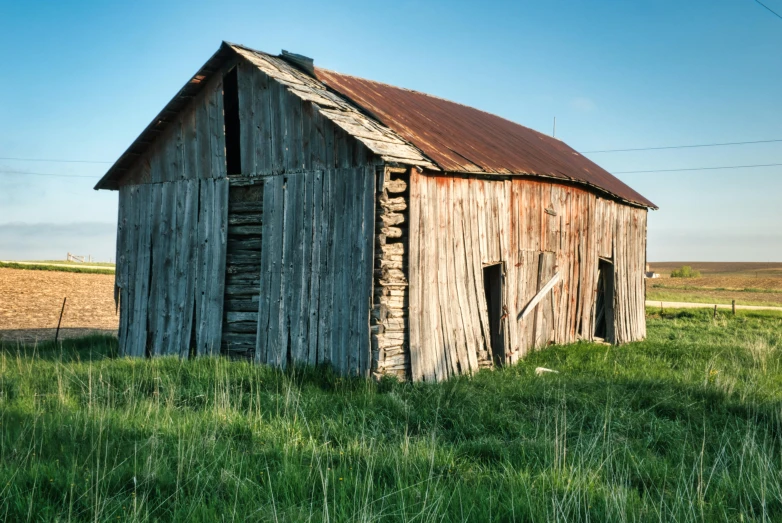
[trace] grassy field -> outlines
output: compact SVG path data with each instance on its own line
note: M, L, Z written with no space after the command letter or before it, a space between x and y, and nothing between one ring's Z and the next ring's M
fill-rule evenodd
M647 280L647 300L664 301L716 304L730 304L734 299L738 305L753 305L782 307L782 291L758 289L733 289L700 287L696 285L671 286L666 283L658 283L654 280Z
M219 359L149 361L116 359L116 339L97 337L64 342L63 347L0 345L0 518L9 521L216 521L780 521L782 510L782 315L771 313L720 314L715 321L706 309L649 316L649 340L620 347L586 344L557 347L531 355L519 365L437 385L351 380L312 370L282 373L250 364ZM555 369L561 373L535 376L537 365Z
M730 304L735 298L737 304L742 305L782 306L782 263L696 262L659 262L650 264L653 271L661 274L661 278L647 280L647 299L657 301L669 301ZM702 278L669 278L670 271L688 265L702 273Z

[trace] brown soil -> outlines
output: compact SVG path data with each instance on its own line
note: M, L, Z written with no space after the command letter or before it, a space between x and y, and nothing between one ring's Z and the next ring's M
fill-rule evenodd
M53 339L64 297L68 297L59 333L61 337L75 337L97 332L116 334L120 317L116 314L113 296L114 275L89 274L49 271L21 270L0 268L0 340L14 340L29 341Z

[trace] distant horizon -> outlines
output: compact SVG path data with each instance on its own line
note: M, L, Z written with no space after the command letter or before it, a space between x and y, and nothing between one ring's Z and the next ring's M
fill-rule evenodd
M68 252L78 255L92 255L95 262L114 260L116 253L116 222L92 222L56 223L36 222L32 223L18 222L0 223L0 260L13 261L55 260L65 258ZM647 256L648 264L740 263L767 264L782 264L782 258L767 260L757 260L718 258L652 258Z
M775 264L782 265L782 261L754 261L732 260L690 260L680 261L674 260L672 261L648 261L647 264L720 264L730 263L739 264L748 264L761 265L766 264L773 265Z

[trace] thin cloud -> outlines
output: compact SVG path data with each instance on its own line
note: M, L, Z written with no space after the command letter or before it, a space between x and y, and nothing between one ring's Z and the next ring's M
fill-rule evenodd
M115 256L115 245L116 225L112 223L88 222L64 224L52 223L28 223L13 222L0 225L0 260L65 259L67 252L82 255L91 255L95 261L107 261Z
M586 97L577 97L572 99L570 103L571 107L579 111L586 112L592 112L597 110L597 106L595 102L591 99Z

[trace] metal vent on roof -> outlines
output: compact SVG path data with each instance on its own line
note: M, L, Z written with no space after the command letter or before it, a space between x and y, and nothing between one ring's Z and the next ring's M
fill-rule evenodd
M312 75L314 75L314 62L313 58L308 57L298 54L289 52L283 49L281 53L280 57L302 69Z

